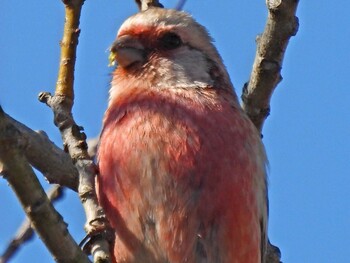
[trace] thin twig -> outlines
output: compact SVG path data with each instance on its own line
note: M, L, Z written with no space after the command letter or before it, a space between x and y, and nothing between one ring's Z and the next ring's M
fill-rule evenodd
M23 245L25 243L31 240L34 236L34 231L31 225L31 223L27 216L18 229L17 232L8 245L5 249L5 250L0 257L0 263L7 263ZM53 203L59 200L63 197L63 190L64 190L61 186L57 185L54 185L47 193L49 200Z
M84 0L63 0L65 7L65 16L64 33L61 45L61 59L57 84L54 97L45 92L39 94L39 100L47 104L54 111L54 120L55 124L60 130L65 150L68 151L79 173L79 182L78 193L85 211L86 217L85 231L91 238L88 244L91 252L93 256L94 262L111 262L108 240L112 234L110 227L103 210L98 203L95 191L95 176L97 169L87 150L86 136L82 131L82 127L78 126L75 122L72 115L72 109L74 101L74 91L73 87L74 81L74 68L76 56L76 50L80 31L79 24L81 10Z
M2 109L0 107L0 172L8 182L11 187L16 194L26 214L30 220L32 225L57 262L80 262L84 263L89 262L88 258L81 250L67 230L67 226L60 214L54 208L44 191L31 167L23 154L23 150L26 146L26 141L20 133L12 124L8 122Z
M268 14L267 22L263 34L257 37L257 49L252 71L249 82L245 84L242 95L243 107L245 111L258 129L261 132L265 120L270 112L270 100L273 92L278 83L282 80L281 73L282 65L284 54L290 38L296 34L298 29L298 18L295 16L298 2L298 0L267 0Z
M66 17L64 27L64 32L62 40L60 44L61 46L61 52L60 65L58 75L58 79L56 85L56 95L64 95L74 101L74 75L76 56L76 52L80 31L79 27L81 10L84 0L61 0L65 5L65 15Z

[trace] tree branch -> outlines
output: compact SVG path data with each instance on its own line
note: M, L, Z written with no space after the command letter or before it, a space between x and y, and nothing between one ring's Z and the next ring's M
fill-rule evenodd
M73 100L74 98L74 75L76 56L76 49L78 44L78 40L80 32L79 26L81 9L84 2L84 0L61 0L65 5L65 19L64 32L62 40L60 43L61 49L61 54L60 65L58 75L58 79L56 85L56 95L63 95Z
M78 193L84 208L87 220L85 226L85 230L91 238L91 242L89 246L93 252L94 262L110 262L109 247L107 240L112 234L107 220L104 213L103 209L99 206L95 192L95 180L94 180L97 169L87 151L86 137L81 128L76 124L70 111L72 103L70 99L61 95L57 96L57 95L52 96L48 93L40 93L40 101L45 103L53 110L55 117L55 124L60 130L65 147L69 153L79 173L79 182Z
M63 0L65 7L66 20L64 26L64 33L61 45L61 60L56 88L54 97L46 92L39 93L39 100L47 104L54 111L54 123L60 130L65 150L68 151L79 174L79 182L78 193L85 211L87 220L85 226L85 230L91 238L88 244L95 262L110 262L109 245L108 240L113 233L111 230L103 210L98 203L95 191L95 175L97 170L87 151L86 136L82 131L82 127L78 126L74 120L71 112L74 101L74 91L73 87L74 81L74 68L76 56L76 51L80 29L79 28L79 22L81 10L84 0Z
M244 85L242 94L243 108L260 132L261 131L265 120L270 112L270 100L273 92L278 83L282 80L281 71L284 54L290 37L296 35L298 28L298 19L295 15L297 7L298 0L267 0L268 14L267 22L263 34L257 37L257 49L252 71L249 82Z
M15 127L8 122L2 109L0 107L0 172L9 183L16 194L33 226L57 262L89 262L88 258L82 251L68 232L67 227L59 213L55 210L23 154L23 150L26 146L26 142Z
M268 19L263 34L257 37L257 49L252 71L249 82L244 85L242 94L243 108L258 130L261 132L265 121L270 112L270 99L275 88L282 79L280 72L281 72L284 54L290 38L296 34L298 29L298 18L295 16L298 3L298 0L266 0L268 11ZM280 263L281 254L279 248L273 245L269 241L267 250L266 263Z
M9 243L2 255L0 257L0 263L7 263L15 254L23 244L31 240L34 236L34 231L31 225L31 224L30 220L26 217L17 231L15 235ZM48 191L47 195L50 201L53 203L59 200L63 197L63 190L64 190L61 186L57 185L55 185Z
M30 164L40 171L50 183L58 184L69 188L75 191L78 189L79 177L77 170L74 165L70 156L48 139L47 134L42 131L37 132L32 130L23 124L17 121L5 113L5 116L8 122L19 130L23 140L27 141L26 147L23 149L26 157Z

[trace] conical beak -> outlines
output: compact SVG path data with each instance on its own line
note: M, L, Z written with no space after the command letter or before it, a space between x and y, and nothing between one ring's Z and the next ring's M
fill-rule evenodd
M109 66L113 66L116 62L120 66L124 68L134 65L138 63L142 64L145 60L146 56L144 47L139 40L132 36L128 35L125 35L118 38L112 45L110 49L109 62Z

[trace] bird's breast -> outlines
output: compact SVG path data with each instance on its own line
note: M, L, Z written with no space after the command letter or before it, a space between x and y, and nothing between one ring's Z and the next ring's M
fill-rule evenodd
M115 227L129 226L120 230L120 239L127 238L127 229L131 230L137 240L142 239L156 245L150 248L160 258L166 246L177 246L181 251L173 256L189 253L188 249L198 246L197 241L202 237L201 250L206 250L210 246L208 239L218 235L224 239L226 234L213 232L213 224L220 224L224 226L226 221L242 222L252 220L256 208L253 176L259 166L253 155L258 141L248 121L238 108L233 106L230 99L220 97L214 89L206 92L193 91L187 95L187 91L174 93L166 92L160 94L151 92L130 94L112 103L106 113L99 151L100 187L100 199L105 206L114 208L119 213L109 215ZM183 240L189 240L192 244L181 247ZM252 209L243 208L248 202L252 203ZM136 241L129 246L138 246ZM231 210L234 206L236 211ZM163 244L158 243L161 239Z

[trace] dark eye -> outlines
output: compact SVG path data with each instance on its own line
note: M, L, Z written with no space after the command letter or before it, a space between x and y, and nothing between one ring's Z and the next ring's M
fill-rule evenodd
M169 50L174 49L178 47L182 44L181 38L176 34L171 32L164 34L160 39L160 44L163 49L167 49Z

